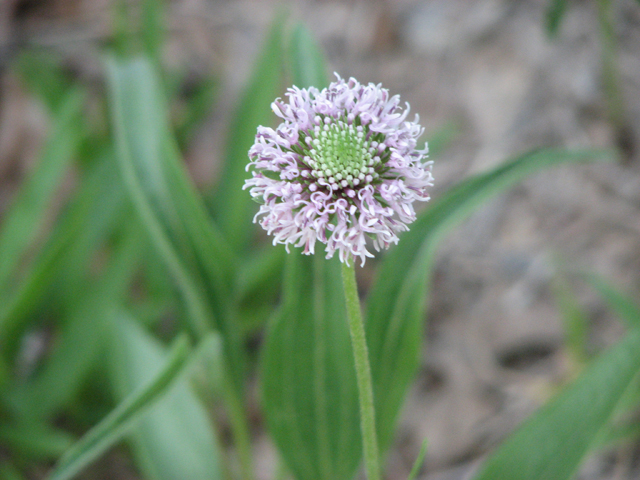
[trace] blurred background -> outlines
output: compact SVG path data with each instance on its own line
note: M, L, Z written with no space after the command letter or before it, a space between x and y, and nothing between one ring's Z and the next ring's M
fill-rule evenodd
M547 0L438 0L298 1L166 0L164 13L167 35L161 58L167 68L181 73L177 90L184 97L204 82L215 83L215 94L182 146L184 159L197 186L205 192L216 187L231 116L278 8L285 11L289 20L305 22L325 50L330 68L343 76L381 84L410 104L425 128L424 140L431 139L436 183L432 197L466 177L494 166L517 154L537 147L610 148L619 151L619 161L606 164L561 167L536 175L488 203L451 235L440 250L433 279L422 367L404 409L396 441L388 460L389 479L406 478L424 437L429 439L426 480L463 480L487 452L580 370L580 362L617 340L624 329L589 286L574 276L577 271L595 272L640 299L640 4L634 0L568 0L560 22L554 25L554 2ZM31 88L21 58L34 53L61 64L64 73L88 86L90 96L104 90L102 54L118 24L118 4L111 0L0 0L0 216L10 205L14 194L31 170L51 126L46 109ZM640 443L598 454L584 466L580 479L640 479ZM257 418L255 422L256 465L263 479L271 478L275 453ZM127 466L105 467L118 459L117 452L101 462L107 474L98 469L85 478L137 478ZM577 317L585 329L582 344L570 347L567 319ZM59 209L74 186L74 174L70 172L57 194ZM369 272L366 267L360 276L365 293Z

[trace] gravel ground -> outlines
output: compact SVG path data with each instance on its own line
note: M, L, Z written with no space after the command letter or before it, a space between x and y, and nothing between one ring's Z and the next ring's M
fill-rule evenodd
M166 62L187 68L196 75L211 70L219 73L223 87L218 105L197 136L186 157L195 179L203 186L215 181L225 126L277 4L285 4L291 19L306 21L326 50L331 68L343 75L378 83L401 95L421 117L428 138L447 125L459 132L448 147L435 155L436 196L470 174L485 170L521 152L538 147L622 147L620 163L565 167L537 175L488 203L453 233L439 251L432 289L422 367L402 415L396 445L388 457L388 479L405 479L424 437L430 442L423 480L463 480L469 477L485 455L581 368L565 343L563 326L553 286L564 270L597 272L637 297L640 289L640 8L634 0L615 0L613 11L625 121L620 128L612 127L604 94L601 42L595 1L571 1L558 37L551 42L543 33L545 0L404 0L275 2L271 1L176 0L169 4L170 40L166 53ZM19 44L38 44L58 51L77 74L93 81L100 77L99 45L109 30L109 0L3 0L0 4L0 156L0 210L30 167L46 128L45 116L5 67ZM575 293L589 320L588 351L597 352L617 339L624 329L589 288L569 276L566 283ZM638 444L598 454L585 463L580 479L640 479ZM261 478L268 479L274 452L265 436L256 439Z

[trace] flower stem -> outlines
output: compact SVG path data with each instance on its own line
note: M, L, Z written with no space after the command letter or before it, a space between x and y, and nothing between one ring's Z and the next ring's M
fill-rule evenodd
M349 266L342 262L342 275L352 346L354 355L359 395L361 429L362 433L365 468L368 480L380 480L380 473L378 446L376 432L372 382L368 353L357 288L355 273L355 265Z

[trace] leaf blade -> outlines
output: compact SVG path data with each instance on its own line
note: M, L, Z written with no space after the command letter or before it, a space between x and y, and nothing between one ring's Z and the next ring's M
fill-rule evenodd
M298 480L347 479L352 477L360 461L361 449L357 386L355 376L355 368L346 319L346 308L341 282L335 280L340 273L339 259L326 260L319 256L310 258L292 254L287 257L284 285L284 296L282 309L269 326L262 361L262 394L265 416L271 433L285 461Z
M257 59L252 76L244 91L233 120L230 130L230 134L226 140L225 160L221 177L224 181L220 182L214 200L215 209L220 222L220 226L231 244L242 251L251 237L250 233L254 202L243 188L247 175L245 168L249 161L248 152L254 141L258 126L273 124L274 118L270 106L280 92L282 79L282 32L284 16L281 14L275 19Z
M486 480L498 478L508 480L567 480L573 475L582 459L594 444L614 413L621 397L640 370L640 329L634 329L620 342L592 363L577 380L531 418L490 457L474 480Z
M0 234L0 290L6 289L14 271L28 248L33 243L46 214L48 204L55 190L59 185L79 145L81 137L79 125L80 115L85 96L78 90L72 90L63 100L52 131L42 153L38 166L18 193L3 222Z
M603 151L584 151L545 150L525 154L491 171L471 178L454 187L432 203L401 238L402 248L395 248L385 255L377 271L367 302L365 326L373 379L379 441L382 451L391 443L395 422L407 390L417 367L422 335L422 326L426 305L425 293L428 288L430 270L436 246L448 231L467 216L487 198L498 193L526 176L546 168L564 163L611 158L610 153Z
M52 480L63 480L72 478L87 465L97 458L122 437L126 432L146 411L156 401L165 394L182 371L188 360L188 342L184 336L176 341L170 357L157 373L152 380L126 398L113 411L91 430L62 457L49 477Z
M594 274L587 275L588 282L596 289L603 299L605 299L609 305L627 324L631 328L640 327L640 306L631 298L625 295L610 284L603 278Z
M220 479L219 453L216 438L206 410L185 378L181 379L174 386L146 416L142 418L129 437L140 467L147 477L154 480L169 480L178 478L186 480ZM156 339L143 330L133 318L126 314L122 314L113 319L114 329L113 343L109 357L110 375L116 397L125 398L156 375L166 356L165 350ZM198 350L191 357L196 357Z
M225 348L235 379L239 382L245 367L245 355L240 329L234 320L232 303L234 283L233 266L236 260L230 247L207 213L202 199L195 190L181 163L169 126L160 81L152 63L146 58L118 59L108 56L107 65L112 115L118 151L118 163L129 194L157 250L177 283L186 305L191 328L200 338L213 327L223 335Z

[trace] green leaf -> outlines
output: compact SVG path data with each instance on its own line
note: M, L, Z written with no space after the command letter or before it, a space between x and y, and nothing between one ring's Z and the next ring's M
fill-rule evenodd
M326 260L320 255L305 258L296 252L288 256L284 282L283 305L267 332L262 363L262 391L265 416L270 431L287 465L297 480L339 480L352 478L360 461L361 445L355 366L350 342L342 284L340 280L340 263L338 259Z
M46 52L31 50L21 54L16 65L22 79L27 85L31 92L38 95L51 112L55 114L59 112L65 102L68 92L71 88L71 81L69 77L63 70L60 64L60 60L53 55L51 49Z
M143 475L151 480L196 480L207 479L214 480L221 478L216 437L206 410L195 395L186 379L181 379L175 386L140 422L129 437ZM165 349L126 314L113 318L114 330L113 343L109 351L112 383L117 397L125 397L156 376L166 357Z
M407 479L408 480L415 480L417 477L422 467L427 451L428 442L426 438L422 444L420 451L415 461L411 471Z
M433 158L437 156L451 144L461 133L459 124L454 122L448 122L443 125L434 131L429 132L428 139L429 157Z
M289 43L290 71L293 83L300 88L304 88L315 87L319 89L325 88L328 84L326 64L323 53L321 49L306 26L301 23L295 26Z
M223 336L234 379L243 379L245 356L239 325L235 321L231 303L234 284L232 274L235 260L228 245L207 214L201 198L195 190L181 163L168 125L167 110L158 76L151 62L145 57L121 60L109 56L107 63L112 120L118 149L118 163L129 194L159 254L176 281L186 304L191 328L198 336L202 336L211 328L216 328Z
M21 421L16 423L4 422L0 427L0 444L33 460L53 460L58 458L72 445L74 440L73 436L63 431L54 429L42 423Z
M51 355L36 378L11 396L16 407L25 415L39 417L46 417L56 412L63 406L68 404L76 395L82 382L86 377L103 351L107 320L115 305L121 305L138 265L138 259L142 251L143 243L140 236L140 227L135 223L130 222L122 240L115 248L103 273L85 290L84 295L77 303L62 326L58 340Z
M145 415L153 405L161 399L165 399L174 391L173 387L188 361L189 355L188 343L186 337L180 337L175 343L169 357L163 355L155 357L156 363L151 374L146 376L144 381L138 383L126 398L97 425L84 435L60 460L49 477L49 480L64 480L72 478L85 467L98 458L117 442L137 423L145 419Z
M558 34L560 26L565 14L567 6L567 0L549 0L547 7L545 18L545 23L547 34L550 38L555 38Z
M258 126L272 124L276 118L269 107L281 91L282 75L282 31L283 17L279 16L274 22L257 60L251 80L245 89L230 129L230 134L226 142L225 161L214 202L216 213L222 229L230 243L239 251L245 247L250 239L253 228L251 221L255 205L247 191L243 190L244 181L250 176L245 169L249 161L248 152L254 141Z
M165 34L164 29L164 8L165 10L164 0L143 0L141 5L142 41L145 48L151 58L158 63L160 63Z
M0 480L24 480L25 477L23 477L18 469L13 465L7 461L3 461L0 465Z
M270 317L281 290L282 274L284 268L286 253L285 248L275 248L270 244L256 253L247 255L238 272L238 294L239 302L242 307L243 318L247 328L251 327L244 315L250 312L255 312L259 317L261 327L264 320ZM266 310L268 315L259 315Z
M15 348L21 331L34 319L43 299L49 295L54 285L73 290L72 286L76 281L69 282L69 272L81 269L85 274L88 260L96 245L112 228L113 212L121 209L123 199L114 170L106 157L99 157L99 161L85 172L79 191L55 226L50 237L30 266L28 271L20 283L0 304L0 342L2 353L9 359ZM72 295L66 289L63 295ZM73 274L76 278L83 275Z
M599 443L603 446L609 446L612 444L618 444L630 441L636 441L640 436L640 422L634 420L633 422L624 424L607 430L602 437L598 438Z
M625 295L615 288L603 278L594 274L586 276L588 281L599 293L607 302L612 309L626 322L629 327L636 327L640 326L640 306L631 298Z
M65 97L59 113L53 123L53 129L45 146L38 165L26 183L22 186L9 210L5 213L0 234L0 291L6 290L15 273L16 268L36 239L45 221L51 199L62 180L63 176L72 160L80 141L80 116L84 101L84 96L78 90L74 90Z
M215 98L218 91L219 84L216 78L212 77L207 77L191 88L190 87L183 104L179 110L180 114L176 123L176 137L179 145L183 147L188 144L198 126L200 126L205 118L211 113Z
M587 347L588 331L588 327L589 323L587 315L580 306L566 278L561 274L557 274L552 283L553 291L562 317L565 336L565 342L569 350L578 362L582 363L588 359Z
M365 326L373 379L379 441L382 451L388 446L393 438L394 425L399 411L418 364L418 357L422 342L422 334L429 275L436 246L445 234L477 208L489 197L498 193L534 172L563 163L588 161L611 158L610 153L599 151L584 151L544 150L523 155L489 172L478 175L461 183L433 201L406 233L401 236L399 246L386 254L378 269L369 294L367 305Z
M532 417L489 458L474 480L567 480L575 473L581 461L602 434L616 410L619 400L640 370L640 330L634 329L620 342L592 363L577 380Z

